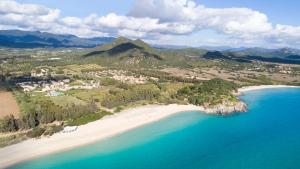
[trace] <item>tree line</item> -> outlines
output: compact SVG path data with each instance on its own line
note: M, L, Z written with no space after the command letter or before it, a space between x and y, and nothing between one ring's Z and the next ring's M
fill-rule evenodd
M139 86L133 87L127 90L123 90L123 91L112 94L108 96L107 97L106 99L101 102L101 105L108 108L114 108L119 106L126 105L126 104L142 100L149 100L153 99L158 98L160 94L160 90L154 85L150 85L152 86Z
M7 116L0 120L0 132L12 132L24 129L28 129L37 127L41 124L46 124L51 123L55 121L62 121L79 118L86 115L97 112L98 108L94 102L89 103L86 105L76 105L74 104L66 107L62 107L54 104L51 100L43 100L45 101L40 101L33 103L29 103L30 105L25 112L24 111L18 119L12 115Z

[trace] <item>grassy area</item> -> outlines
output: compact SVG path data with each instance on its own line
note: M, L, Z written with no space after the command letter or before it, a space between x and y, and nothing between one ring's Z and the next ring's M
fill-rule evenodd
M82 64L84 65L80 64L81 65L77 64L75 65L71 65L63 66L62 68L66 70L67 71L69 71L75 73L89 72L92 71L99 71L103 69L103 67L96 64Z
M128 104L139 101L145 100L150 101L159 97L160 93L160 90L157 85L151 84L147 84L145 85L137 85L133 87L131 87L127 90L116 91L109 93L111 94L107 96L106 99L101 102L101 105L107 108L113 108L121 106L125 106Z
M86 105L87 103L75 97L71 96L59 96L55 97L51 97L51 99L53 102L53 103L62 107L69 107L73 105Z
M109 115L112 113L105 111L99 111L101 112L91 114L75 119L69 120L67 123L68 126L78 126L86 124L90 122L92 122L100 119L107 115Z
M103 89L99 89L83 90L73 90L67 91L67 95L68 94L77 98L86 102L90 102L93 99L98 102L104 100L102 99L106 99L105 98L108 93L108 89L105 89L101 88Z
M5 136L1 136L0 139L0 148L3 147L10 145L15 144L27 139L26 135L24 134L13 134L15 135Z

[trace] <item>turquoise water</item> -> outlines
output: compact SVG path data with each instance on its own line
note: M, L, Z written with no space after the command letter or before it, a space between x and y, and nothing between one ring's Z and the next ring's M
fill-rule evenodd
M249 112L226 117L204 115L198 112L189 112L179 114L155 123L150 124L104 141L68 151L47 156L33 160L11 167L11 169L72 169L76 168L81 169L300 169L300 89L270 89L266 90L249 92L245 95L241 97L249 106Z

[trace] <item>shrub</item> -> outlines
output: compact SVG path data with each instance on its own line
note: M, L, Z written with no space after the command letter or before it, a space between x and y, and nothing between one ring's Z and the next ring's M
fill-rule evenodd
M120 112L124 109L120 106L116 108L115 112Z
M7 116L0 120L0 131L3 132L13 132L18 130L18 125L17 121L14 117L13 115L8 115L10 116Z
M35 127L37 128L34 128L30 131L26 133L27 137L33 138L40 137L45 132L45 128L39 127Z
M48 135L51 136L55 133L59 132L63 130L63 126L59 125L51 125L51 127L50 125L44 133L44 135Z
M107 115L111 114L111 113L106 111L102 111L98 113L94 113L86 115L76 119L70 120L66 123L70 126L77 126L86 124L90 122L92 122L98 120Z

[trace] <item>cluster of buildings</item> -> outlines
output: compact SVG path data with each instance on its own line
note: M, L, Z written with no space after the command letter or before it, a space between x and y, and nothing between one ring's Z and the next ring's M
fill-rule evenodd
M262 71L260 72L266 71L270 73L277 73L288 74L292 74L293 72L292 68L289 66L279 65L275 65L268 67L264 67L266 66L258 65L260 66L255 66L252 68L248 68L245 70L250 71Z
M30 82L25 82L17 83L17 85L21 87L25 92L38 91L42 92L46 92L48 93L47 96L58 96L64 94L61 92L73 89L88 89L99 88L100 86L100 82L93 81L87 82L81 82L81 84L79 85L70 85L70 80L68 79L63 79L65 80L53 81L49 81L51 82L46 81Z
M126 71L122 70L107 70L103 71L91 72L85 73L86 76L94 78L102 78L107 77L112 78L116 80L120 81L124 83L133 84L145 84L149 79L150 78L140 75L135 75ZM156 80L155 78L151 78L152 80Z
M124 83L135 84L145 84L147 82L148 78L141 76L136 77L134 76L117 75L116 75L112 76L113 79L120 81Z
M278 67L279 69L279 73L288 74L292 74L293 72L292 73L292 68L291 67L279 65Z

